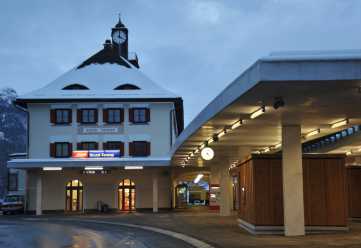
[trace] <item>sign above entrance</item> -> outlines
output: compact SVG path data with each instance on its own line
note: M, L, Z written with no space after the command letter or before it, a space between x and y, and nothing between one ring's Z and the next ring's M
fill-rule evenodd
M72 154L72 158L113 158L120 157L120 150L93 150L91 151L73 151Z

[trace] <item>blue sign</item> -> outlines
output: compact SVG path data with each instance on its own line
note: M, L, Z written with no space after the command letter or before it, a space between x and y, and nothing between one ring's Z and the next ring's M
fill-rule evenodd
M118 150L92 150L94 151L89 151L89 158L111 158L120 157L120 151Z

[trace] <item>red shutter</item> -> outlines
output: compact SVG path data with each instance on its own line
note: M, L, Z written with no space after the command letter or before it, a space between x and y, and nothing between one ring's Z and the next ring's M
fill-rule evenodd
M83 110L79 109L77 111L77 122L80 123L82 122L82 111Z
M124 109L120 109L120 123L123 123L124 121Z
M82 143L77 143L77 150L82 150Z
M68 111L69 121L69 123L72 123L72 111L70 108Z
M129 122L132 122L133 124L134 120L134 110L135 109L131 108L129 110Z
M146 156L150 156L151 150L151 143L150 142L146 142L146 153L145 151Z
M56 123L56 110L55 109L51 109L50 112L50 123L54 123L52 124Z
M103 109L103 122L108 123L109 117L109 113L108 109Z
M49 152L50 157L55 157L56 155L56 147L55 143L50 143L50 154Z
M119 146L120 154L121 157L124 156L124 143L122 142L120 142L120 148Z
M72 143L68 143L68 147L69 157L73 156L72 155L72 149L73 151L72 147Z
M94 112L96 113L94 113L95 117L95 121L97 124L98 120L98 111L96 108Z
M135 143L131 142L129 144L129 156L133 156L134 154L134 144Z
M103 150L108 150L108 147L107 142L103 142Z
M146 122L150 122L150 110L151 109L147 108L145 109L146 121Z

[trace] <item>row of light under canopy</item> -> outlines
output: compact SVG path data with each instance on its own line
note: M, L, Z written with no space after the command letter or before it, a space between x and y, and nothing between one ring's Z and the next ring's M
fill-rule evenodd
M277 150L282 147L282 143L279 143L273 146L269 146L257 151L252 152L256 154L266 153ZM342 119L344 120L341 120L331 124L330 125L331 128L337 128L348 124L350 120L346 119ZM303 139L307 139L313 136L317 135L321 133L321 129L319 128L309 132L302 136ZM360 151L361 153L361 149L360 147Z
M193 151L184 159L182 164L183 166L187 164L190 159L200 152L206 147L210 145L212 143L217 141L225 135L231 131L236 129L241 126L245 123L245 119L240 119L235 122L229 126L224 127L220 132L214 135L205 141ZM266 112L266 106L262 106L250 114L250 119L254 119L258 117Z
M204 142L187 156L183 161L182 165L184 166L187 164L189 160L197 154L203 149L212 143L219 140L222 137L229 132L241 126L245 123L245 120L241 119L238 120L231 125L226 127L220 132L216 134ZM266 153L280 149L282 147L282 143L278 143L274 145L266 147L260 150L252 152L257 154ZM255 111L254 112L250 114L250 119L254 119L260 116L266 112L266 106L263 105ZM348 124L350 120L346 119L344 119L330 124L331 128L337 128ZM306 139L318 134L322 131L318 128L303 135L303 138ZM360 151L361 153L361 149L360 147Z

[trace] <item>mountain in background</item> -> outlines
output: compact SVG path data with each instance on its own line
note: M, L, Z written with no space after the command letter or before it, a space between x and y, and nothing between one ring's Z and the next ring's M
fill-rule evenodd
M15 107L12 103L15 99L17 95L16 90L9 88L2 88L0 91L0 197L5 193L7 184L7 178L8 172L6 164L9 158L9 154L16 153L22 153L26 152L27 136L27 113L20 109Z

